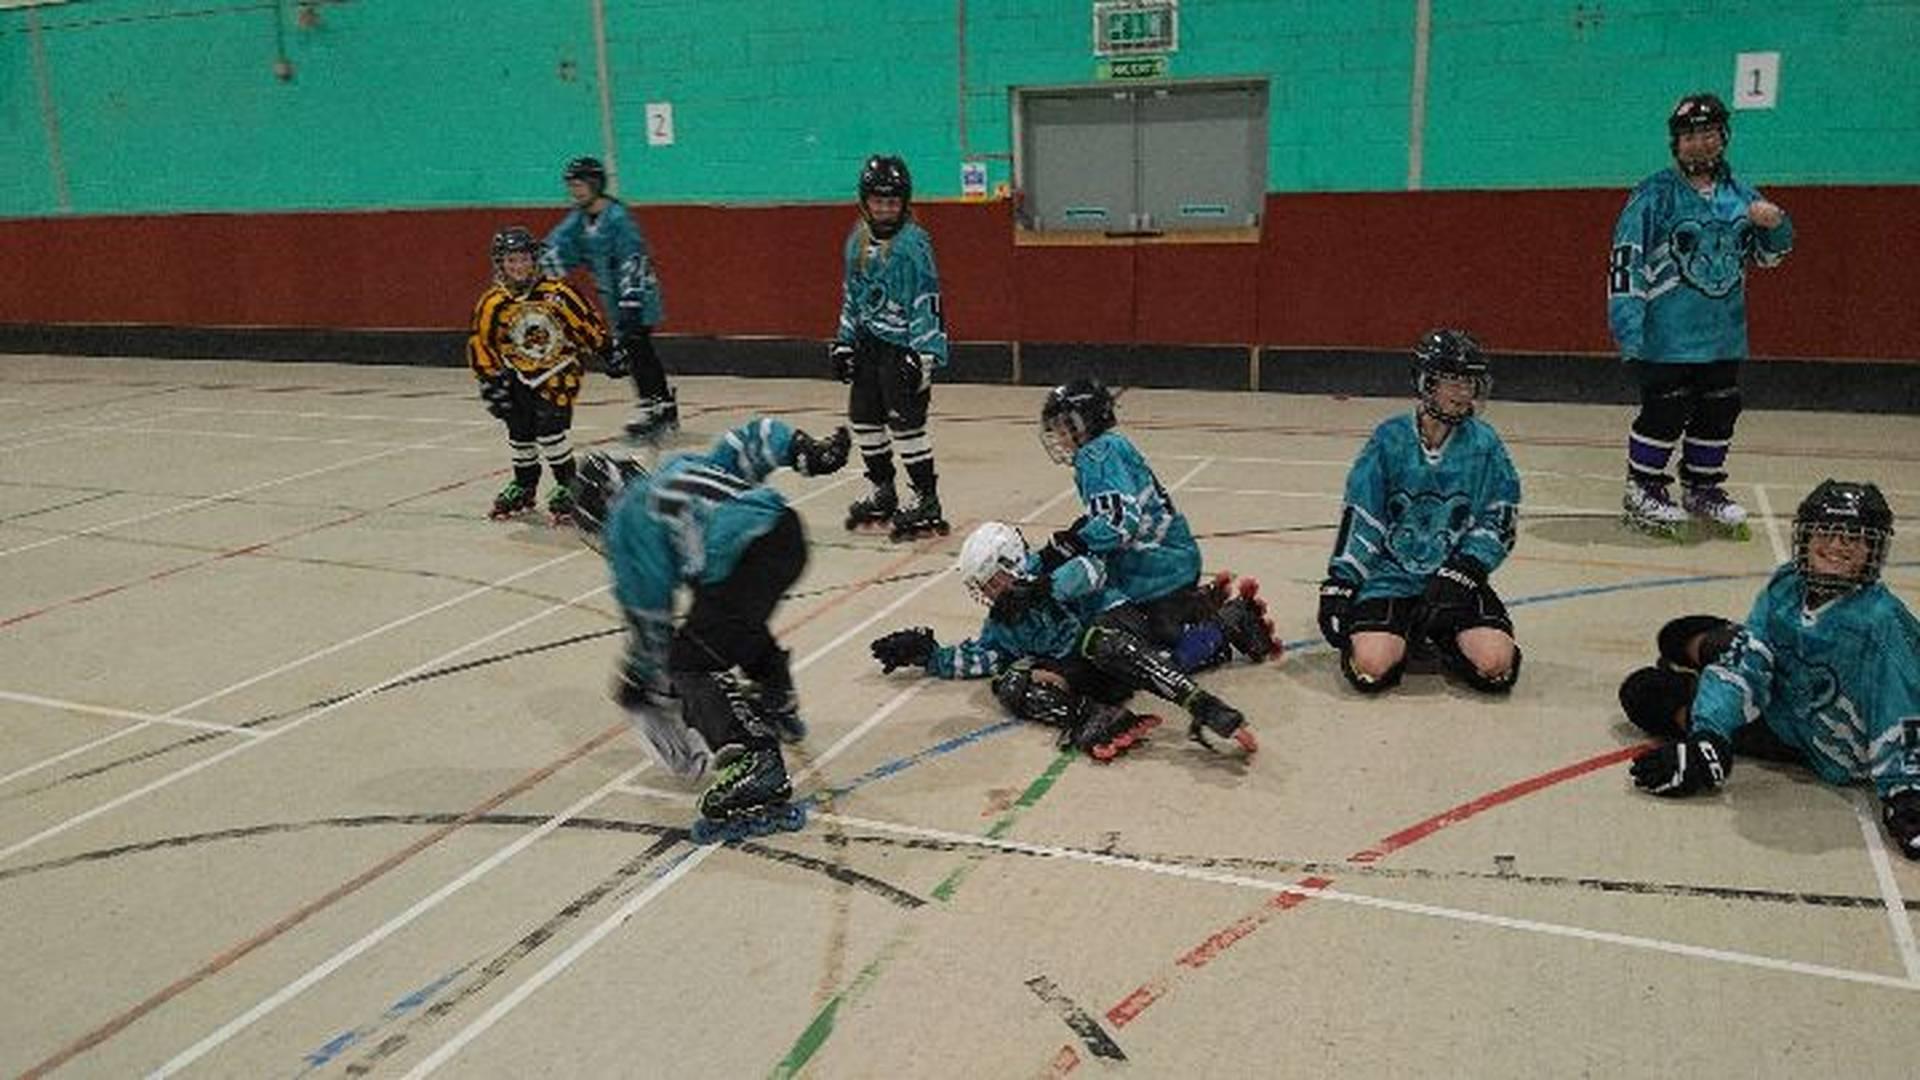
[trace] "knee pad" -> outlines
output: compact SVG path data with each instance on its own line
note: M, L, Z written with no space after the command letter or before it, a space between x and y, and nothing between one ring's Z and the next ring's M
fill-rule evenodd
M1008 712L1017 718L1046 724L1060 729L1070 729L1075 719L1075 696L1064 687L1034 679L1030 662L1022 661L1011 665L994 678L992 688L996 698Z
M1369 676L1361 672L1354 666L1350 648L1341 651L1341 672L1356 690L1369 695L1377 694L1391 688L1399 683L1406 667L1404 658L1377 677Z
M1082 640L1081 652L1098 670L1136 689L1144 689L1166 700L1177 703L1185 700L1196 688L1192 679L1174 666L1172 662L1137 636L1113 628L1097 626L1088 629Z
M1436 646L1444 664L1450 672L1473 689L1483 693L1500 695L1510 692L1517 680L1522 660L1522 651L1516 643L1511 664L1505 672L1498 676L1486 676L1458 647L1457 642L1449 641L1444 643L1436 642Z
M1681 738L1685 733L1685 727L1676 720L1676 714L1691 706L1697 678L1689 673L1648 666L1631 673L1620 686L1618 696L1623 712L1636 727L1655 737L1672 740Z
M1741 628L1738 624L1716 616L1706 615L1688 615L1669 621L1658 632L1657 645L1662 665L1679 671L1697 671L1713 663L1732 641ZM1697 665L1688 653L1688 645L1695 636L1700 636Z
M1692 411L1686 423L1686 434L1704 439L1723 440L1731 437L1743 404L1740 388L1735 385L1699 391L1694 398Z
M1221 666L1231 659L1231 648L1220 625L1214 622L1203 622L1186 627L1172 649L1173 664L1188 674L1209 670Z
M1643 391L1641 407L1631 426L1634 433L1662 442L1670 443L1679 439L1686 427L1695 407L1695 392L1690 386L1682 383L1649 388Z

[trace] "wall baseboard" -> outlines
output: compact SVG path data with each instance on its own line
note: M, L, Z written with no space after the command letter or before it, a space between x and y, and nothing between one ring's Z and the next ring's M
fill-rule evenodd
M465 333L453 331L386 331L289 328L215 328L118 325L0 324L0 353L380 364L463 367ZM1026 385L1049 386L1088 374L1115 385L1214 390L1248 389L1248 350L1243 346L1021 344L1021 369ZM1920 415L1920 363L1760 359L1747 364L1740 383L1747 408ZM1405 352L1293 348L1261 350L1258 385L1262 392L1340 396L1403 397L1411 394L1411 369ZM1495 355L1495 400L1633 405L1638 399L1617 358L1590 355ZM748 377L828 377L823 345L817 341L788 338L729 338L659 335L655 341L670 372ZM1005 384L1013 381L1013 347L1007 343L955 344L943 381Z

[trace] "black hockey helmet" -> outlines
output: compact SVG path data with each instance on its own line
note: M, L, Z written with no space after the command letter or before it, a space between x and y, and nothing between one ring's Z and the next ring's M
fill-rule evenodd
M1795 565L1812 593L1833 595L1878 581L1894 533L1893 514L1881 491L1874 484L1826 479L1816 486L1795 511L1793 532ZM1816 533L1845 535L1859 539L1867 548L1866 560L1858 572L1847 576L1816 572L1811 565L1810 543Z
M495 233L490 243L490 258L496 280L503 284L523 285L527 282L510 282L504 273L503 261L507 255L525 253L532 257L537 275L539 264L546 250L544 241L536 237L524 226L515 225L504 228Z
M1058 386L1049 392L1042 409L1040 439L1050 458L1057 464L1069 464L1080 446L1115 426L1114 397L1098 379L1079 378Z
M572 514L578 526L590 539L597 540L601 535L615 505L628 487L644 485L649 473L640 463L630 457L602 452L595 452L587 455L581 460L570 485L575 504Z
M580 156L568 161L563 171L563 180L567 182L578 181L586 183L596 197L604 193L607 185L607 171L601 160L591 156Z
M873 234L882 240L892 236L909 219L912 190L911 176L903 159L897 156L875 155L867 160L862 169L858 183L858 195L861 212ZM898 218L888 222L876 222L867 207L867 200L873 196L896 197L902 200L902 210Z
M1475 338L1464 330L1442 328L1428 331L1413 348L1412 357L1415 370L1415 385L1425 413L1446 424L1458 424L1473 414L1478 405L1489 397L1492 386L1489 361ZM1472 399L1463 410L1445 408L1440 402L1436 392L1442 379L1465 381L1472 385Z
M1718 96L1709 92L1699 92L1682 97L1669 115L1668 124L1670 151L1678 160L1679 140L1682 135L1697 131L1717 129L1720 133L1723 151L1731 136L1728 108ZM1723 164L1723 155L1717 155L1709 160L1680 161L1681 169L1691 175L1702 175L1717 172Z

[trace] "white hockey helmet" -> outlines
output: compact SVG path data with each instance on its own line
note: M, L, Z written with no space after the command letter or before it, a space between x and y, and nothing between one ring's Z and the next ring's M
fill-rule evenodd
M988 521L977 527L964 541L958 560L957 569L971 596L985 605L993 602L986 590L995 577L1003 571L1015 578L1024 576L1029 549L1024 537L1017 528L1004 522Z

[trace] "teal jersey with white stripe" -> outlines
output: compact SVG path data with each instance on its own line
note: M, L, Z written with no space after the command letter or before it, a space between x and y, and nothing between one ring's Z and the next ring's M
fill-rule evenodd
M935 357L937 367L944 367L948 359L948 342L942 313L940 287L929 233L910 220L889 240L874 240L864 224L855 225L845 244L843 299L835 340L851 344L863 333L912 352Z
M1158 599L1198 581L1202 555L1185 516L1179 512L1138 449L1123 435L1110 429L1079 447L1073 457L1076 487L1084 507L1084 516L1073 527L1089 554L1103 566L1108 587L1137 603Z
M1781 567L1758 595L1746 623L1727 650L1702 673L1693 705L1693 725L1727 738L1744 723L1762 722L1786 743L1801 750L1822 779L1835 784L1870 780L1881 797L1906 788L1920 788L1920 621L1882 584L1876 583L1841 596L1810 612L1805 607L1805 584L1793 564Z
M612 508L604 533L605 554L613 574L615 595L643 640L640 652L662 667L671 630L674 593L681 584L714 584L731 576L747 546L774 527L788 507L782 494L760 483L775 469L792 464L793 429L777 419L757 418L725 434L705 452L680 453L666 460L640 484L625 491Z
M1611 331L1624 358L1667 363L1697 363L1746 358L1749 352L1744 283L1748 265L1774 266L1792 249L1793 229L1791 218L1768 230L1751 224L1747 210L1762 194L1723 169L1710 194L1697 193L1677 168L1670 167L1647 178L1635 188L1616 225L1609 271L1608 306Z
M599 215L589 215L584 207L574 207L547 236L547 268L553 276L561 277L574 268L585 266L595 280L605 314L616 333L634 322L651 328L663 322L664 310L659 280L648 242L625 205L613 199Z
M1348 473L1342 521L1327 573L1357 586L1357 599L1415 596L1423 592L1430 576L1457 552L1471 557L1490 572L1500 565L1514 546L1521 492L1518 476L1501 439L1491 425L1473 416L1455 426L1438 450L1427 450L1419 434L1416 413L1389 418L1378 426Z
M1101 612L1128 602L1126 597L1103 585L1103 574L1098 563L1082 555L1055 570L1050 579L1051 600L1039 604L1016 620L1002 621L989 614L975 637L951 646L938 647L925 665L927 673L950 680L993 676L1012 662L1025 658L1064 659L1078 652L1086 629ZM1038 575L1040 564L1038 554L1029 554L1025 568L1030 576Z

